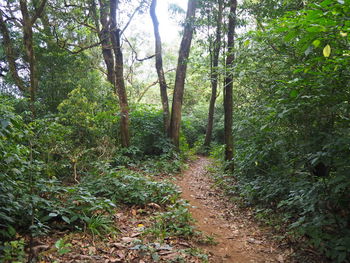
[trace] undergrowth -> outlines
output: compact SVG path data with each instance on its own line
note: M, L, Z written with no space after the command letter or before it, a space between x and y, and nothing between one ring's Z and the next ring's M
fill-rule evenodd
M301 248L294 256L297 258L311 262L318 262L322 254L326 255L332 262L347 262L347 256L350 252L350 233L341 211L342 210L331 210L337 197L337 192L332 189L332 179L328 179L324 178L318 179L300 175L293 180L281 174L260 175L244 174L242 168L236 166L236 171L232 174L224 171L225 164L222 159L224 147L217 147L212 150L211 155L214 159L215 166L209 170L215 179L216 184L225 191L232 201L238 204L243 208L248 207L253 207L255 216L257 220L273 228L276 232L276 239L284 239L294 243L296 247ZM316 255L311 256L304 252L311 247L318 249L319 253L318 259L310 259ZM337 202L342 201L339 198Z

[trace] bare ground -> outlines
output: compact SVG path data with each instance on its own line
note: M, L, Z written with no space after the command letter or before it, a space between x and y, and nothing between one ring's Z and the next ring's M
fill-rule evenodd
M291 262L287 258L293 251L279 249L276 243L271 240L268 229L263 229L253 218L252 214L249 210L240 208L228 200L220 190L213 186L213 181L208 175L207 170L208 166L212 165L211 161L204 157L199 157L197 160L191 163L189 169L184 172L182 177L177 181L177 185L181 188L183 198L189 201L191 206L190 211L196 221L196 226L206 235L213 237L215 242L208 244L201 245L202 249L210 254L210 262L217 263L226 262L238 263L251 262Z

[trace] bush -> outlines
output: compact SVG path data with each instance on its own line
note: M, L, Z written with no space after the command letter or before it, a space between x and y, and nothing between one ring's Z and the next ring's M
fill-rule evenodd
M95 196L111 199L114 203L119 204L117 203L132 205L145 205L152 202L160 204L169 204L178 198L179 192L172 184L165 182L157 182L152 180L141 174L127 170L123 170L119 171L113 171L107 174L96 176L89 176L84 178L81 184Z

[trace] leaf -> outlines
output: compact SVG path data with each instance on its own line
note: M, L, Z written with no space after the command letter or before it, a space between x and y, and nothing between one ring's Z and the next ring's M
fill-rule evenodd
M53 212L49 214L49 217L55 217L59 214L56 213L53 213Z
M68 217L64 216L62 216L62 220L69 224L70 224L70 219Z
M317 39L313 41L312 44L315 48L319 47L319 46L321 43L321 41Z
M344 0L338 0L336 1L340 4L344 4L345 3Z
M342 32L341 30L340 34L342 37L346 37L348 34L346 32Z
M329 57L331 53L331 48L329 44L328 44L324 47L323 52L324 57Z
M292 98L296 98L298 94L298 91L296 90L292 90L290 93L290 97Z

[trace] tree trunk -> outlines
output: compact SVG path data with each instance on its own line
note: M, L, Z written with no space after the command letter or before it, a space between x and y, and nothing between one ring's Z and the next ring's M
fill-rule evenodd
M115 86L119 99L119 103L121 110L120 122L121 128L121 143L123 147L129 147L130 143L129 128L129 109L126 92L123 73L123 56L121 48L120 34L120 30L117 26L116 19L116 11L118 7L118 0L110 0L110 35L113 49L114 53L115 63L114 69L115 77Z
M179 148L180 127L181 121L181 114L183 98L184 88L187 66L187 62L189 55L190 49L194 28L193 24L194 20L197 0L189 0L183 36L181 43L180 48L177 67L176 74L172 108L170 127L170 137L173 143L178 150Z
M156 14L156 10L157 0L152 0L150 8L150 15L152 19L154 31L155 43L156 66L157 73L160 87L161 101L162 102L163 114L164 130L167 135L169 132L170 121L169 116L169 110L167 90L167 86L164 72L163 68L162 51L161 38L159 32L159 23Z
M36 61L34 52L33 39L33 32L32 27L35 22L42 13L47 0L43 0L33 16L34 17L30 17L26 0L20 0L20 8L23 20L22 24L23 26L23 38L25 51L26 55L26 59L29 65L30 79L30 86L29 90L30 100L30 107L33 117L35 117L36 113L35 107L36 93L38 89L38 82L39 84L38 78Z
M210 70L212 71L210 72L212 92L209 107L208 114L208 118L206 134L204 144L205 147L210 147L212 137L213 123L214 114L216 97L217 97L218 75L219 77L218 71L218 67L219 57L221 46L221 28L222 20L223 4L222 0L218 0L219 7L218 8L218 12L216 30L216 35L214 43L213 42L214 47L213 54L211 49L210 52L211 66Z
M227 169L233 172L234 168L234 163L233 156L234 152L233 145L232 124L233 120L233 65L235 57L234 56L234 38L236 22L236 14L237 0L230 0L230 8L228 29L227 42L226 72L224 90L224 128L225 150L225 160L229 162Z
M104 0L99 0L100 8L100 22L102 27L100 31L99 26L99 25L98 21L94 21L98 30L98 36L101 43L102 51L103 58L106 65L107 73L107 78L108 80L112 85L116 94L117 94L117 92L115 83L114 62L114 58L112 50L111 40L109 30L109 24L107 19L108 15L108 6ZM96 11L94 9L95 13L96 20L98 20L97 17Z

